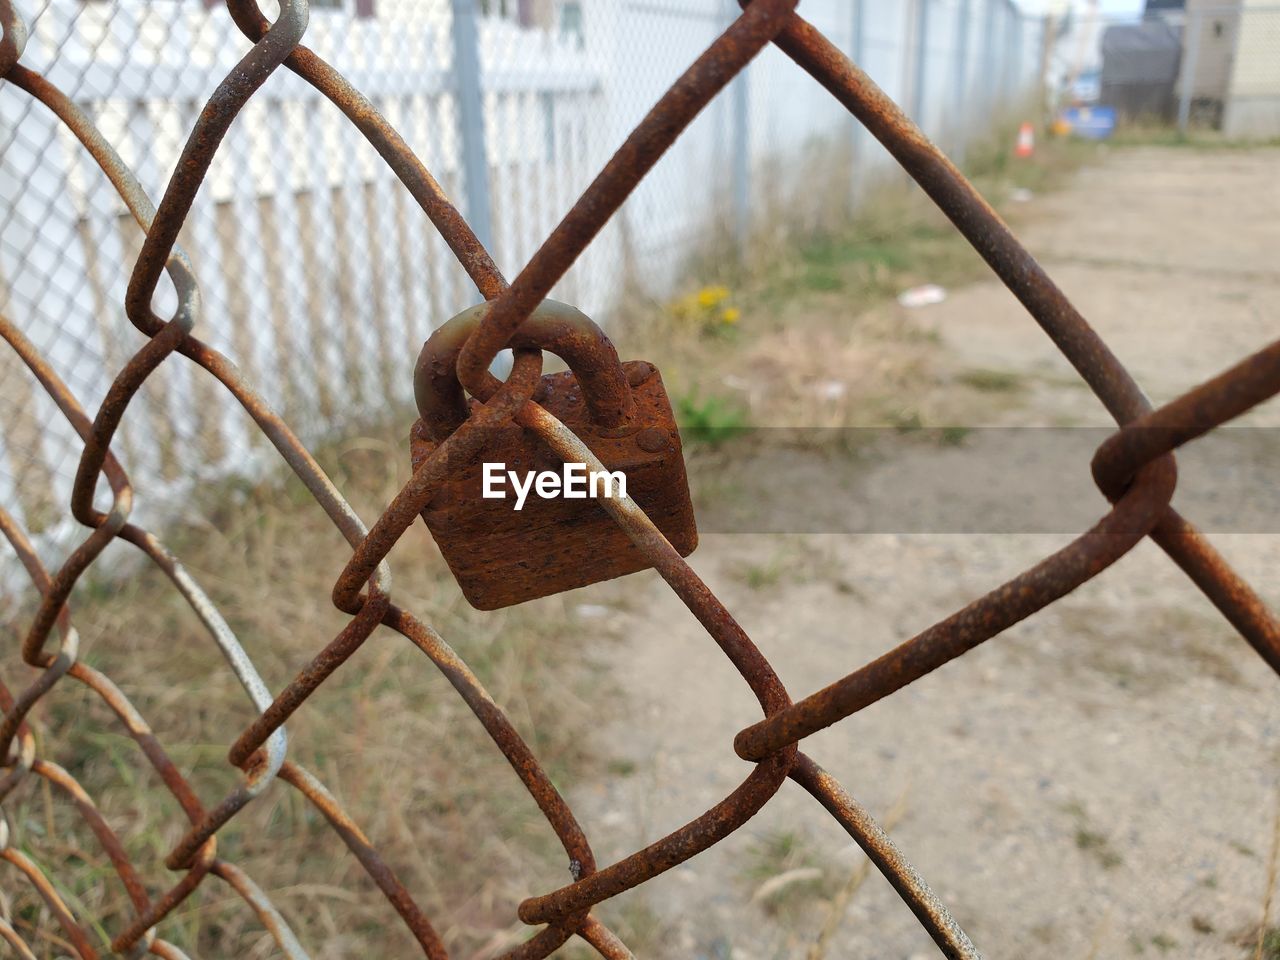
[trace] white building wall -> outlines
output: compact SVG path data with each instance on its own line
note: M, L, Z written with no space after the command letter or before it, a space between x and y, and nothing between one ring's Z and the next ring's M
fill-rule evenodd
M1225 108L1223 127L1225 135L1232 138L1265 139L1280 137L1280 7L1273 1L1245 0L1242 7L1237 46L1232 71L1230 90Z

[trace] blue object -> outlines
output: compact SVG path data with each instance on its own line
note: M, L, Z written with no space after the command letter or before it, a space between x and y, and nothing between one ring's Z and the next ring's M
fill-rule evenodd
M1091 139L1106 139L1114 132L1117 118L1115 107L1106 106L1079 106L1063 109L1061 116L1062 120L1069 125L1074 134Z
M1081 72L1075 80L1070 89L1070 98L1074 103L1092 105L1097 103L1101 95L1101 72L1097 70Z

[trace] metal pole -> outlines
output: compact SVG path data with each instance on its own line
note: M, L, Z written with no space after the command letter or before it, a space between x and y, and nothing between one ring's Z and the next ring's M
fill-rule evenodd
M461 140L466 210L466 217L480 242L492 252L492 223L478 34L476 19L476 0L451 0L454 80L457 102L459 134Z
M1025 20L1020 11L1014 11L1014 42L1012 68L1014 92L1018 103L1024 102L1023 56L1025 43Z
M1004 8L1003 19L1004 51L1002 56L1001 71L1001 81L1003 104L1007 109L1014 102L1013 51L1014 30L1016 13L1012 0L1008 0Z
M969 66L968 62L969 54L971 26L971 0L961 0L957 16L957 45L952 86L953 90L953 117L952 122L955 128L954 159L958 165L962 165L969 132L969 118L967 88Z
M1197 10L1191 14L1187 27L1191 32L1187 49L1187 53L1182 72L1182 82L1180 86L1180 98L1177 122L1179 133L1184 136L1188 133L1191 106L1201 38L1203 11Z
M742 70L732 83L733 131L733 179L735 232L739 255L745 257L750 231L750 155L748 70Z
M915 7L916 20L915 29L915 55L911 113L917 125L928 134L928 130L925 125L927 66L928 31L930 6L929 0L916 0Z
M860 189L862 173L865 157L863 148L865 131L861 123L855 117L850 116L851 125L850 146L851 167L850 190L850 209L856 210ZM865 70L865 41L864 0L852 0L852 10L850 56L854 63Z
M1049 72L1053 49L1056 22L1052 14L1046 14L1041 19L1040 52L1035 88L1036 92L1036 106L1040 119L1051 119L1055 105L1050 100Z
M743 69L730 83L732 163L731 168L734 240L739 258L745 258L750 232L750 128L748 69ZM728 0L726 18L731 23L740 12L737 3Z
M995 16L997 0L986 0L984 15L982 54L979 73L982 80L982 105L984 110L989 110L994 98L995 76Z

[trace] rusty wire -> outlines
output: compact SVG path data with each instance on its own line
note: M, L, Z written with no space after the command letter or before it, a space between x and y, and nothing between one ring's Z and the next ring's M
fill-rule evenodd
M867 853L948 958L976 958L980 953L881 828L841 786L798 748L799 741L907 685L1061 597L1104 570L1149 535L1180 566L1273 669L1280 673L1280 623L1199 532L1169 506L1177 482L1173 450L1280 392L1280 341L1155 411L1125 368L956 168L864 73L794 11L794 0L754 0L656 104L510 285L471 229L406 143L339 73L301 44L309 20L307 0L283 0L279 17L268 23L251 0L228 0L231 15L254 46L209 97L157 208L87 116L44 77L20 65L26 29L9 0L0 0L0 76L57 114L109 179L147 236L127 286L126 315L150 339L121 369L92 419L11 320L0 316L0 332L84 441L70 508L89 533L58 570L46 571L24 531L0 508L0 530L21 560L41 601L21 647L24 661L41 671L28 687L14 694L0 682L0 801L33 776L65 793L98 840L133 905L134 921L112 935L111 952L183 957L156 933L159 923L212 875L247 903L286 957L306 956L287 923L249 876L217 853L218 831L278 779L300 792L336 831L430 958L447 956L441 937L387 863L316 776L287 759L286 719L382 625L403 635L440 668L505 756L565 847L572 883L520 903L519 919L542 928L504 957L544 958L575 935L605 958L630 957L628 948L590 912L593 906L686 861L743 826L790 778L815 798ZM563 460L603 468L577 436L531 400L541 371L541 353L523 347L505 384L488 373L489 364L694 116L768 43L774 43L835 96L893 155L989 264L1085 380L1121 428L1096 451L1093 476L1113 507L1094 527L1030 569L877 659L796 703L733 616L631 500L605 499L605 508L711 635L757 697L764 717L738 733L733 749L755 765L739 787L705 813L617 863L601 867L573 813L503 712L438 632L393 602L386 556L455 464L462 463L511 420L535 431ZM364 525L285 422L271 411L230 360L193 335L204 317L197 279L175 240L224 134L256 90L283 64L329 98L378 151L439 231L490 306L459 348L458 378L483 404L444 440L369 528ZM233 632L200 587L156 536L130 522L134 488L110 450L111 439L142 382L175 353L190 358L237 399L328 515L353 550L331 597L351 621L273 697ZM243 779L228 795L207 807L176 768L143 717L107 676L82 663L67 596L112 539L130 542L166 574L215 640L259 713L228 752ZM191 822L165 862L179 877L168 891L148 891L112 828L70 773L40 755L26 716L66 676L90 688L109 707ZM39 865L12 845L7 823L0 819L0 857L34 887L62 928L62 941L85 959L101 955L84 919L75 917ZM150 302L166 270L180 295L173 317L156 316ZM34 955L13 926L0 922L0 938L22 958ZM101 476L113 497L105 510L92 501Z

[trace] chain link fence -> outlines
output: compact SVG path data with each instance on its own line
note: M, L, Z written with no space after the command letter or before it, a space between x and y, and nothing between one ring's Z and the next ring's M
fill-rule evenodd
M21 176L5 196L38 204L6 224L7 271L22 282L0 314L7 363L36 384L25 426L6 445L33 462L58 422L66 422L76 469L65 500L52 476L21 484L54 491L43 508L55 524L66 502L83 540L56 564L44 560L29 532L33 510L10 476L0 527L34 587L35 611L20 648L35 677L15 692L0 686L5 763L0 799L42 785L69 798L105 854L104 883L120 884L132 905L127 921L106 928L71 904L4 823L0 859L38 895L54 928L45 941L70 954L185 955L165 934L168 918L195 891L218 880L251 912L285 956L306 955L284 915L218 845L226 826L282 781L335 831L389 903L425 956L444 957L444 938L382 855L316 776L290 759L285 724L380 626L407 639L440 669L513 768L564 847L570 882L520 903L518 918L533 929L503 956L546 957L573 938L606 958L632 955L592 908L703 852L747 823L790 779L813 796L865 851L947 957L980 956L940 901L864 808L797 746L800 740L907 686L1095 577L1149 536L1191 578L1272 669L1280 671L1280 624L1199 532L1170 506L1177 479L1172 451L1280 392L1280 342L1154 410L1128 372L960 173L871 78L785 0L755 0L726 23L641 117L508 284L482 238L499 221L492 189L488 222L473 228L432 174L432 150L449 141L451 124L425 124L419 155L391 121L359 88L369 67L348 64L349 78L304 44L314 30L323 42L325 7L289 0L270 22L247 0L232 0L242 59L213 71L209 91L182 93L186 113L168 119L125 109L123 124L136 128L133 154L117 155L101 119L68 96L56 64L38 70L39 34L24 47L26 23L0 0L2 103L22 103L5 156ZM564 460L604 469L587 445L531 399L539 381L541 353L520 350L504 384L486 374L496 356L535 307L581 264L580 294L591 296L587 252L621 226L619 211L708 105L723 100L752 61L812 75L917 182L1028 310L1120 425L1093 456L1093 475L1113 507L1090 530L995 590L816 693L794 701L748 635L634 503L622 497L602 504L718 644L758 700L765 717L739 732L733 749L753 766L743 783L705 813L614 863L604 866L547 771L479 680L432 627L393 599L387 556L445 479L514 418ZM153 477L182 477L220 453L182 419L192 411L218 418L226 395L254 424L236 421L246 447L275 448L346 541L352 551L331 591L343 628L275 694L214 602L140 519ZM482 405L421 464L369 527L359 519L290 425L282 365L307 366L316 394L302 413L333 407L355 416L376 397L381 352L373 332L388 319L396 284L375 269L375 248L409 221L439 256L426 267L466 278L492 306L462 349L456 371ZM131 545L168 577L214 640L254 709L226 757L238 780L223 794L206 794L184 775L124 692L82 657L68 596L117 539ZM117 831L26 721L33 707L74 682L90 691L172 795L188 824L158 857L178 877L167 888L144 883ZM254 128L253 108L265 109L273 157L300 148L297 126L314 123L321 96L346 118L309 158L283 170L339 171L380 160L403 185L394 219L358 205L322 176L304 195L286 183L306 245L281 236L241 250L225 237L246 218L273 221L279 211L219 196L219 163L232 164L223 185L254 178L253 148L236 153L235 131ZM97 291L95 254L116 232L85 243L80 219L48 216L49 203L104 175L114 196L107 221L126 210L142 233L128 274ZM68 317L79 298L95 324L122 312L136 332L128 340L120 322L95 333L116 362L85 364L75 323L21 328L9 312ZM240 347L207 285L223 285L227 315L238 315L230 288L239 281L250 331L281 327L291 339L265 359L259 337ZM163 444L126 443L120 426L139 422L181 431L187 458L166 466ZM283 106L272 116L272 81L286 79L313 99L291 118ZM84 274L67 287L43 265L77 249ZM457 124L466 212L480 217L484 205L466 185L466 123ZM4 919L0 935L20 957L35 956L24 931ZM370 308L342 337L315 317ZM572 46L590 21L562 15L566 30L547 42ZM395 351L415 346L427 324L411 325L405 311ZM395 250L401 276L425 269L408 247ZM323 278L363 284L364 299L346 298ZM457 76L449 110L465 112L466 83ZM43 170L64 177L60 150L74 158L78 174L47 182ZM149 70L177 90L187 69ZM285 311L256 313L251 288ZM152 41L141 27L125 35L134 50ZM137 71L132 56L110 68L121 78ZM228 205L200 216L197 195ZM522 258L494 232L490 242L506 257ZM756 60L767 47L795 62ZM585 138L568 135L565 150L584 149ZM930 19L916 19L927 50ZM158 379L168 388L160 397L145 389ZM456 29L454 72L463 72Z
M289 74L270 79L229 133L181 231L209 309L231 320L212 334L211 344L236 361L308 442L339 434L387 409L410 404L411 360L427 332L476 298L445 244L426 227L390 169L318 90ZM724 0L542 0L480 4L434 0L338 0L313 7L307 42L359 87L456 200L501 269L511 273L526 260L662 91L735 15ZM671 295L691 259L716 246L787 239L850 207L860 177L890 162L840 109L769 51L696 120L554 291L607 326L622 297ZM55 117L9 90L0 100L0 303L89 407L97 405L124 357L115 333L126 277L141 242L122 204ZM24 1L19 6L33 33L24 58L59 86L115 146L149 195L158 198L204 101L249 46L221 5L190 0ZM1033 88L1039 65L1040 21L1024 18L1005 0L880 5L823 0L812 12L816 22L920 118L926 130L957 149ZM182 504L195 483L230 474L254 474L271 462L262 444L241 424L234 404L180 366L161 371L138 400L143 413L122 426L116 449L123 465L153 477L144 513ZM75 537L58 508L69 496L79 441L11 370L0 393L0 494L35 537L64 549Z

